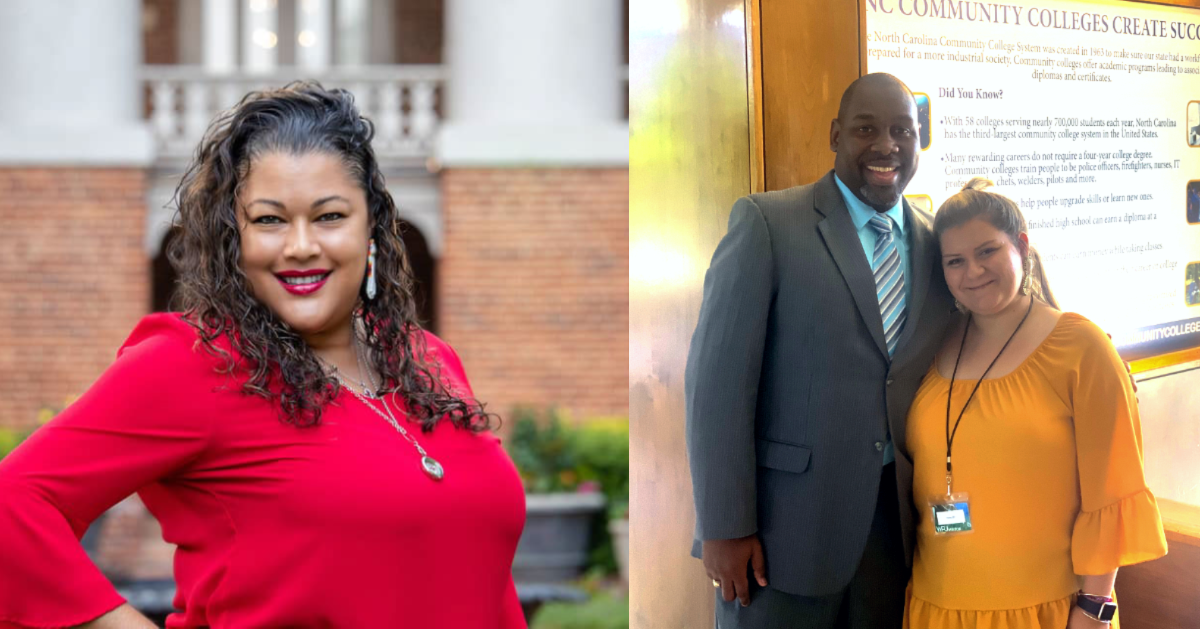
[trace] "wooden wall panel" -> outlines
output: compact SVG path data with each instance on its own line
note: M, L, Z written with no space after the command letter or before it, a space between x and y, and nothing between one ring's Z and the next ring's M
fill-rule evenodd
M813 0L761 0L763 153L766 190L776 190L813 182L833 167L834 155L829 148L829 124L836 115L841 94L848 85L860 76L860 0L819 1Z
M1156 560L1119 569L1116 590L1122 629L1189 629L1200 625L1196 615L1200 609L1200 546L1193 545L1173 537L1168 540L1168 556Z
M1168 542L1168 556L1156 560L1120 569L1115 586L1120 609L1121 625L1124 629L1182 629L1199 625L1195 616L1196 610L1200 610L1200 507L1167 499L1159 498L1158 502Z

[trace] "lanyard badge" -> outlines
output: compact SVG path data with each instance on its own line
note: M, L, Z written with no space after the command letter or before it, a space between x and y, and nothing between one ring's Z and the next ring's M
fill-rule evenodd
M975 394L991 369L1019 331L1028 317L1033 307L1033 298L1030 296L1030 303L1026 313L1010 337L978 380L951 431L950 418L950 409L954 382L971 322L970 315L966 323L960 348L950 382L947 398L946 425L946 442L947 446L946 467L946 495L931 498L927 501L930 511L935 535L969 534L973 529L968 494L964 492L952 493L952 475L951 454L953 441L962 418Z
M932 498L928 502L932 515L935 535L963 534L973 532L968 493L949 494Z

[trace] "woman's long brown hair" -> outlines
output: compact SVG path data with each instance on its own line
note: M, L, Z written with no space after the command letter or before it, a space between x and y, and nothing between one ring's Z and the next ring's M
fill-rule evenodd
M302 337L253 295L242 268L237 214L239 189L257 158L268 153L302 155L317 151L338 157L365 192L377 253L375 268L378 291L373 299L365 299L365 281L359 292L361 303L355 315L363 321L370 362L387 387L402 397L408 413L429 431L445 416L457 426L480 432L491 428L494 417L477 400L460 397L444 383L434 361L425 361L425 337L418 323L413 277L399 232L397 212L372 150L373 124L359 114L349 91L324 88L315 82L299 82L274 90L251 93L210 125L174 195L177 234L166 252L179 277L175 305L196 330L208 351L225 359L224 371L245 374L242 390L278 403L283 421L300 427L319 424L323 407L337 396L341 386L335 377L328 375ZM217 339L226 340L241 361L217 345Z

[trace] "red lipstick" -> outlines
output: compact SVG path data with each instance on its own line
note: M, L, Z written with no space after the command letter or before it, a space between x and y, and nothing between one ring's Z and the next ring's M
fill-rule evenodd
M326 282L330 271L323 269L312 269L310 270L290 270L276 273L277 278L283 288L293 295L308 295L313 293L320 289ZM289 283L288 278L321 278L314 281L307 281L303 283Z

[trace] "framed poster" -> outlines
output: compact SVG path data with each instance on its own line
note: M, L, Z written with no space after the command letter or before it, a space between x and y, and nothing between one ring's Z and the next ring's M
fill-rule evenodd
M921 165L905 194L928 196L934 209L976 175L986 177L1019 204L1029 224L1030 241L1042 255L1052 290L1065 310L1082 313L1111 334L1124 359L1136 362L1172 354L1182 360L1200 358L1200 223L1200 9L1110 0L1048 0L1011 4L957 0L864 0L866 71L893 73L918 94L929 123L922 131Z

